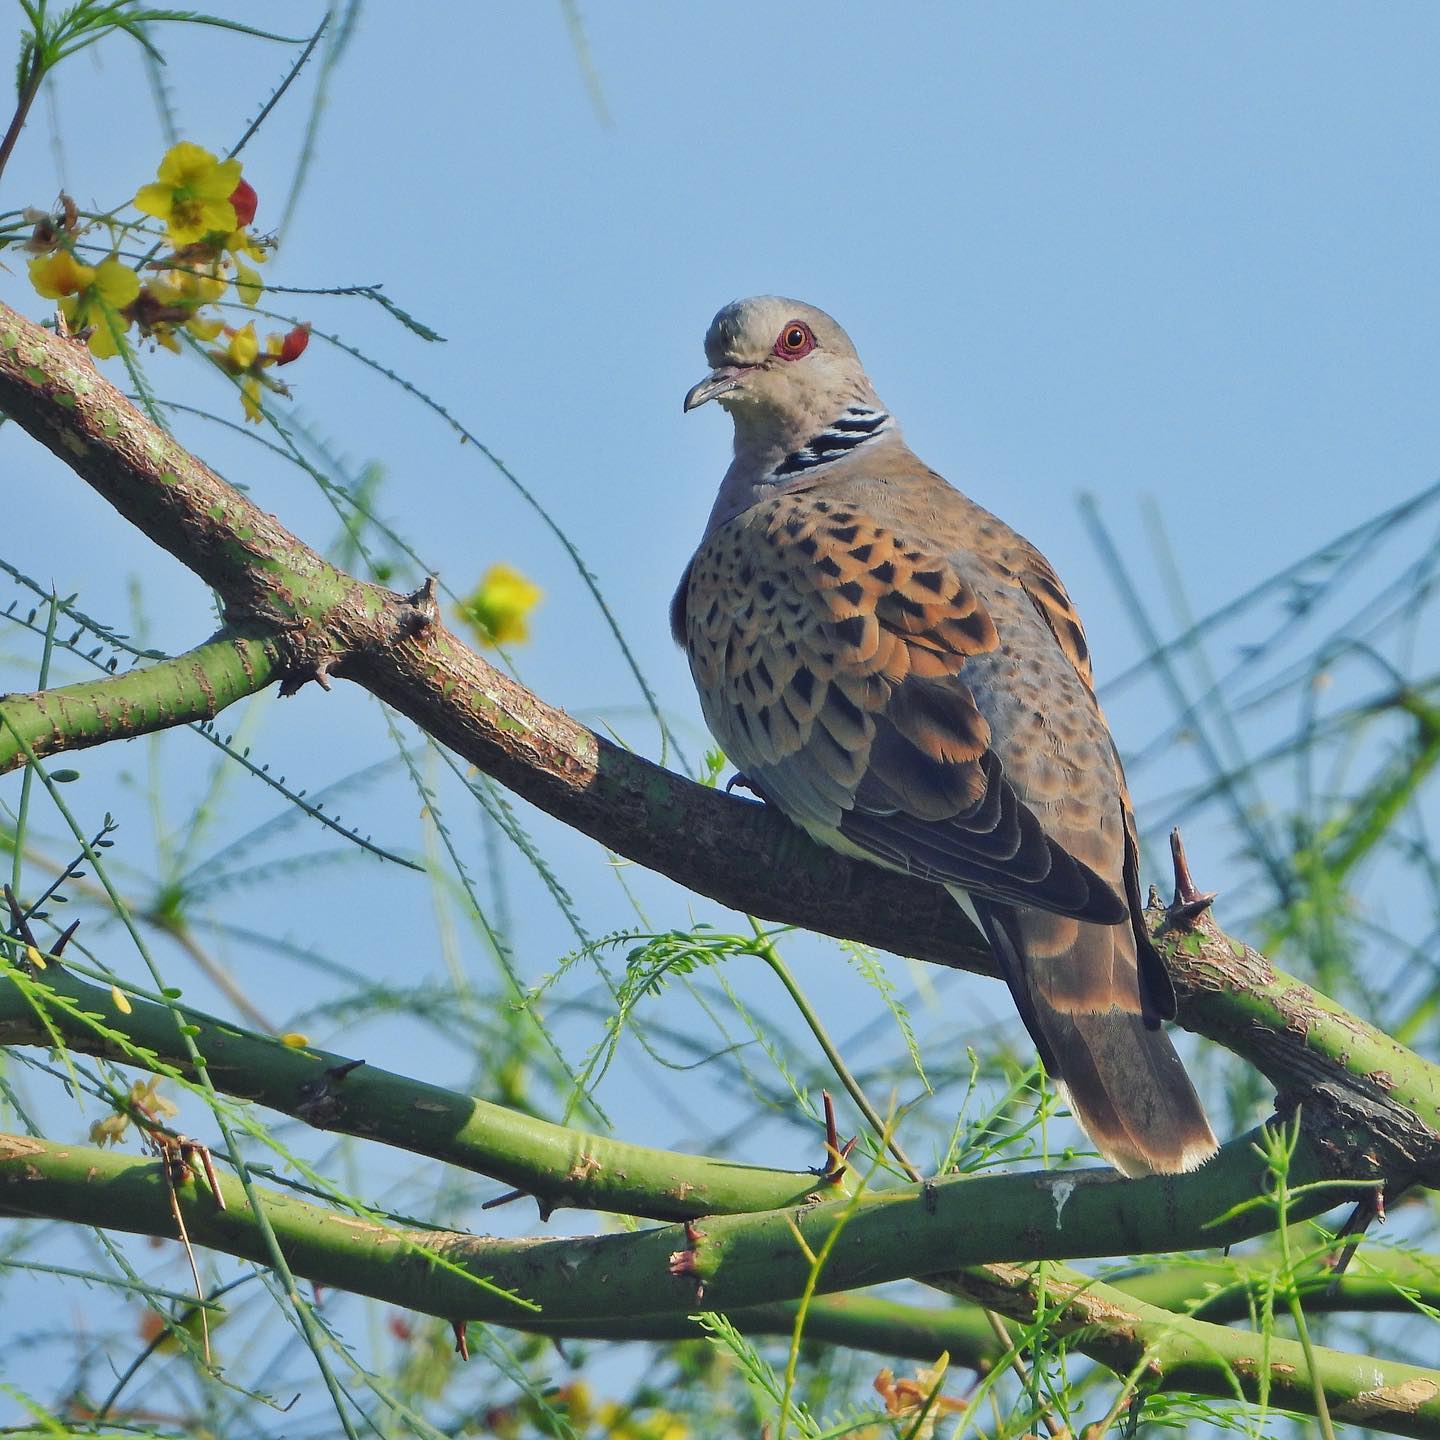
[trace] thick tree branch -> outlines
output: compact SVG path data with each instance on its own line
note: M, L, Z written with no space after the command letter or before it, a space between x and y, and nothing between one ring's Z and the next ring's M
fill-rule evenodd
M596 1320L593 1310L680 1315L696 1306L692 1275L675 1276L664 1251L680 1231L671 1229L577 1241L498 1241L449 1232L409 1231L326 1210L279 1192L259 1191L269 1221L295 1275L450 1319L483 1318L507 1325ZM1232 1398L1237 1390L1254 1399L1266 1383L1271 1404L1313 1414L1313 1383L1300 1345L1174 1315L1062 1270L1045 1282L1057 1325L1069 1332L1076 1347L1123 1374L1145 1360L1145 1386ZM175 1238L171 1191L160 1162L22 1137L0 1137L0 1214L36 1214L136 1233ZM1338 1416L1402 1435L1440 1437L1440 1372L1323 1349L1316 1350L1316 1376ZM225 1210L192 1178L177 1185L175 1195L191 1242L265 1264L268 1254L239 1182L219 1177ZM816 1239L816 1217L837 1205L787 1215L781 1227L766 1217L718 1217L708 1225L774 1226L764 1248L781 1264L804 1258L789 1222ZM1003 1265L983 1277L964 1277L995 1309L1033 1308L1035 1276ZM470 1275L516 1293L512 1301L476 1284ZM1139 1189L1149 1181L1111 1184L1111 1189ZM951 1238L967 1236L948 1215ZM543 1306L539 1317L520 1303L525 1299ZM852 1242L848 1230L835 1249ZM828 1265L821 1286L831 1288Z

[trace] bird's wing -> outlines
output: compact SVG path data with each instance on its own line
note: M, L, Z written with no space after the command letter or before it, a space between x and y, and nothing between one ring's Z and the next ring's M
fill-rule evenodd
M996 650L999 640L990 613L945 555L915 542L837 499L805 489L768 498L710 534L691 563L676 615L710 727L753 785L800 823L892 866L992 898L1107 924L1123 921L1128 907L1110 884L1051 837L1006 777L990 729L965 679L966 663Z
M1118 870L1132 920L1142 991L1147 1013L1171 1020L1177 1013L1173 985L1145 925L1139 875L1139 844L1132 803L1119 754L1111 741L1106 774L1090 777L1112 791L1118 803L1123 827L1119 846L1106 843L1100 826L1087 834L1071 833L1062 813L1047 825L1062 843L1070 844L1103 875L1112 876ZM1021 588L1045 624L1086 691L1094 695L1093 672L1086 638L1076 607L1049 561L1029 543L1015 536L1016 546L1007 557L1009 564L997 568L1005 579Z

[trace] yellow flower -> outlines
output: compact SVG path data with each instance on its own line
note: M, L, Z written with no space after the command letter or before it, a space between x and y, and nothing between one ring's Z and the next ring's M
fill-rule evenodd
M28 267L31 284L43 298L58 299L85 290L96 278L96 269L78 262L69 250L60 250L52 254L38 257L30 261Z
M157 170L157 181L141 187L132 202L144 213L164 221L170 241L178 246L191 244L214 232L229 234L237 228L237 214L230 198L239 186L242 166L238 160L219 161L213 153L190 142L180 142L169 149Z
M287 396L291 393L285 385L263 373L268 367L290 364L304 352L309 338L309 326L297 326L285 335L271 333L261 345L253 321L238 329L226 327L227 343L224 348L213 349L208 353L218 366L238 380L246 421L263 422L262 396L265 390Z
M56 299L73 334L90 327L89 346L95 356L104 358L117 355L119 348L118 336L130 327L131 317L123 312L139 296L140 284L136 273L113 255L94 267L78 263L68 251L59 251L54 254L32 260L29 266L31 282L42 296Z
M93 354L100 358L109 358L119 353L119 338L131 325L131 316L125 312L138 296L140 287L138 275L113 256L96 267L93 283L74 300L60 302L72 331L92 327L88 343Z
M462 602L460 616L483 646L519 643L529 638L528 616L542 598L543 591L513 567L502 563L490 567L473 593Z
M124 1136L130 1124L129 1116L119 1112L113 1111L102 1119L93 1123L89 1128L89 1137L92 1143L103 1148L106 1144L117 1145Z
M178 1106L168 1098L158 1093L158 1086L161 1082L161 1076L152 1076L146 1081L133 1081L129 1094L129 1099L132 1106L160 1119L170 1118L178 1114Z

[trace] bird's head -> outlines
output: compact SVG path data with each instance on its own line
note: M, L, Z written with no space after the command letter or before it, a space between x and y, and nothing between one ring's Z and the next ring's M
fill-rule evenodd
M712 371L686 394L683 407L687 412L715 398L731 415L736 427L737 449L786 449L801 443L852 405L880 405L850 338L835 320L814 306L780 296L761 296L732 302L717 313L706 334L704 350Z

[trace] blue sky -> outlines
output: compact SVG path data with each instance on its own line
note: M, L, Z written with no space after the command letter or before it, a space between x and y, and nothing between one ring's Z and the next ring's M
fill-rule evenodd
M1159 617L1168 616L1142 502L1162 512L1193 608L1207 611L1331 535L1422 488L1440 471L1438 256L1440 252L1440 9L1428 4L665 5L584 6L585 39L609 122L589 94L558 3L368 6L334 75L301 204L267 273L288 286L374 283L448 339L427 345L361 302L282 297L446 405L501 457L574 538L692 755L704 744L686 669L668 637L664 609L699 532L728 454L728 424L714 408L685 418L679 400L703 369L701 338L712 312L735 296L775 290L824 306L846 326L920 456L1042 546L1081 605L1102 681L1139 653L1135 627L1078 516L1077 496L1093 494ZM462 590L497 559L520 565L548 589L519 669L538 692L653 754L655 742L603 622L547 529L489 464L390 384L318 342L293 370L294 414L329 436L351 464L386 467L380 507L447 583ZM209 630L204 592L8 426L0 434L6 557L121 624L138 577L156 644L180 650ZM165 146L134 52L119 41L70 63L3 178L6 206L48 202L60 181L83 202L111 203L148 179ZM171 32L169 80L187 139L226 149L284 68L286 52L211 32ZM314 788L385 752L375 707L343 688L264 711L266 756ZM345 948L362 967L394 964L366 904L393 903L418 928L404 963L438 972L424 890L369 873L330 881L328 927L296 908L295 933ZM199 422L177 421L180 434L306 538L328 540L336 522L312 486L243 440ZM243 155L269 227L294 170L310 75ZM536 820L599 932L629 915L595 847ZM97 797L143 836L147 818L138 747L83 762L118 788ZM150 370L160 394L239 413L210 375L161 355ZM521 904L518 937L527 973L542 973L572 942L538 907ZM1120 696L1111 711L1122 748L1138 748L1161 723L1163 705L1150 690ZM402 787L367 801L364 826L416 845L414 796ZM660 884L649 887L657 924L686 924L691 903ZM312 978L256 969L255 984L309 998ZM993 985L963 991L977 1018L1009 1007ZM43 314L19 272L0 278L6 302ZM261 7L297 31L316 23L320 6ZM236 799L237 829L274 809L268 795ZM834 952L803 952L816 983L829 984ZM424 1054L402 1068L453 1074L453 1058ZM195 764L196 742L172 737L176 765ZM1229 842L1217 831L1209 866L1221 871ZM254 22L254 5L216 8Z

